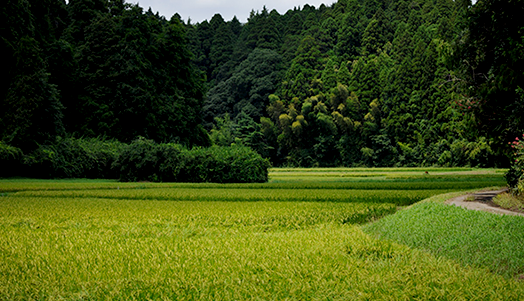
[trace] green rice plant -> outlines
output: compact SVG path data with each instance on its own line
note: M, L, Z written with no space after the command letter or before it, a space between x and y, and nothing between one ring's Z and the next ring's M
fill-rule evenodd
M294 189L346 189L369 190L445 190L461 190L488 187L489 186L504 186L504 181L500 178L483 178L481 179L470 179L470 181L463 179L457 181L452 179L446 180L431 181L425 180L402 180L364 181L326 182L302 182L288 183L284 182L278 183L269 183L268 185L260 186L251 185L245 186L253 189L265 187L275 189L279 188Z
M102 189L141 189L151 187L167 187L168 185L160 183L121 183L116 180L98 179L56 179L58 180L42 179L10 178L12 179L0 179L0 192L34 191L42 190L43 191L69 190Z
M370 190L461 190L506 185L502 173L496 173L492 170L483 170L482 174L478 172L465 174L458 174L451 172L438 175L426 175L421 172L416 175L408 176L399 171L389 176L349 177L345 177L327 172L328 176L323 177L315 176L289 176L276 178L272 172L270 183L245 183L241 184L193 183L120 183L113 180L77 180L71 179L55 180L9 179L0 180L0 192L12 192L28 190L70 190L116 188L120 189L151 188L201 188L234 189L238 188L249 189L347 189Z
M139 225L146 224L150 226L164 228L164 221L176 223L178 227L188 227L204 229L210 227L241 228L257 226L266 230L271 229L288 228L297 229L322 223L363 223L396 212L396 206L392 204L297 202L236 202L206 201L181 201L173 202L148 200L140 201L111 199L75 198L70 199L60 198L21 198L8 196L2 198L2 207L4 211L5 217L24 217L20 223L42 219L37 224L52 222L54 217L61 216L66 219L86 220L92 223L91 217L85 217L86 213L97 216L97 225L120 223ZM152 215L152 220L145 218Z
M109 199L27 198L7 196L0 200L0 300L60 299L121 300L226 300L265 299L316 300L321 299L344 300L408 300L412 299L519 300L524 296L524 287L522 283L491 274L482 269L463 267L454 262L397 244L372 238L353 225L343 224L345 217L373 208L389 210L395 206L384 204L257 202L142 201Z
M264 201L305 202L340 202L363 203L390 203L402 206L409 205L431 196L447 192L449 190L352 190L330 189L247 189L239 188L235 189L193 188L151 188L149 189L102 189L46 191L22 191L9 194L13 197L26 198L30 197L79 199L84 198L97 198L131 200L163 200L174 201L183 200L206 201L251 202Z
M341 176L342 177L365 177L388 176L424 176L428 177L442 175L453 175L457 176L466 175L497 175L504 176L507 170L505 169L501 169L459 168L431 168L418 167L414 168L271 168L269 171L270 175L274 177L301 177L316 176L320 178L325 177Z
M336 185L344 186L341 183L352 185L357 182L366 183L361 185L369 185L370 183L423 183L419 189L425 189L433 185L438 186L437 181L443 185L453 185L458 188L461 184L470 186L464 189L475 188L471 186L481 187L487 182L491 182L489 186L501 186L505 185L504 174L505 170L487 169L468 169L434 168L430 169L420 168L355 168L321 169L271 169L269 174L271 183L292 183L309 185L313 183L317 184ZM401 189L411 189L405 184Z
M435 172L459 172L482 171L487 171L493 169L484 169L464 167L455 167L451 168L441 167L375 167L367 168L340 167L336 168L272 168L270 172L294 173L299 172L305 173L328 172L378 172L382 173L387 172L418 172L422 171Z
M426 176L345 178L339 182L325 181L297 181L291 176L289 181L258 184L120 183L115 181L49 180L1 180L0 186L0 300L70 300L74 299L105 300L241 300L249 299L330 300L517 300L524 298L524 283L490 273L486 265L460 264L435 252L437 256L390 241L369 236L356 225L378 220L374 225L420 206L416 205L395 214L398 205L408 205L431 196L433 200L441 198L438 194L471 186L468 177L478 185L497 183L498 175L486 173L482 175L442 175L433 183ZM420 233L403 225L392 224L388 231ZM497 227L482 228L486 237L498 236ZM517 234L503 239L518 241L520 232L513 228L505 228ZM505 245L516 256L520 256L513 242ZM486 246L502 242L485 240ZM446 223L446 217L441 217L436 224ZM484 247L488 258L495 257Z
M524 274L524 218L517 216L501 216L485 212L467 210L463 208L432 202L424 202L386 217L377 222L364 227L365 231L381 238L390 240L427 251L435 255L453 259L470 266L486 268L495 273L510 277Z

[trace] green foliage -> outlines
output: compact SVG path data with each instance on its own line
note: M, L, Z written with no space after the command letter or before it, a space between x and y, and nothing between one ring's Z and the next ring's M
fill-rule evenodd
M5 161L14 160L19 160L22 155L22 151L18 148L9 145L2 141L0 141L0 160L7 160Z
M140 135L159 141L175 141L191 146L201 142L202 132L197 129L202 117L200 113L203 91L199 76L192 68L190 59L191 55L187 49L184 29L176 19L166 22L158 17L143 13L139 6L128 6L120 14L110 15L104 14L96 18L85 29L85 40L77 45L78 55L80 90L78 97L81 101L76 113L77 119L72 127L81 126L75 130L85 135L101 135L126 141L130 141Z
M252 150L243 146L236 146L187 149L180 145L174 144L158 144L150 140L140 138L125 146L113 165L119 174L120 180L125 182L134 181L173 182L201 182L234 183L264 182L268 181L268 174L269 162Z
M315 91L315 87L313 83L317 73L321 70L321 59L323 55L320 50L317 40L312 35L308 35L302 39L293 59L290 67L287 71L283 81L280 93L285 100L290 100L297 96L300 99L305 99L306 97L313 96L320 91Z
M457 69L457 75L460 81L461 104L475 115L478 128L484 133L495 139L502 150L505 144L524 131L524 96L522 92L522 84L524 80L524 63L521 56L524 51L524 42L522 38L522 33L524 29L522 22L514 23L524 12L524 7L521 0L480 0L467 11L466 27L462 34L458 36L453 58Z
M40 143L52 138L56 135L63 133L62 118L62 106L58 99L58 92L55 86L49 82L45 62L42 58L38 41L31 37L25 36L17 41L13 41L14 53L10 60L14 60L16 63L6 79L9 83L6 91L2 91L2 101L0 117L0 138L16 146L30 150L35 148L35 142Z
M516 190L517 194L507 193L503 193L498 195L492 200L494 204L502 208L518 212L524 212L524 199L522 196L524 192L524 181L522 181L517 185Z
M281 84L270 98L267 115L278 130L276 142L269 146L276 150L276 156L270 157L274 164L293 166L433 166L492 166L498 159L494 140L480 136L475 127L476 120L452 104L455 87L448 80L453 71L446 62L451 50L453 34L444 27L450 24L463 22L464 4L447 2L429 3L413 3L410 8L405 1L388 3L344 1L318 15L309 7L287 13L283 18L297 23L301 12L303 32L289 31L284 39L283 64L287 69ZM235 96L226 100L234 104Z
M265 49L256 49L251 52L247 58L236 67L232 76L220 82L214 87L208 91L207 98L204 103L203 109L204 119L208 122L206 126L211 127L215 117L223 118L228 113L233 120L243 111L252 118L259 118L263 116L265 109L268 104L269 95L276 89L276 85L280 80L281 76L280 72L281 56L273 50Z
M178 144L161 144L141 137L128 145L114 140L104 140L92 138L57 138L54 143L42 144L35 150L24 155L20 149L1 142L0 147L0 161L2 168L0 176L20 176L42 178L88 178L111 179L120 178L121 181L190 182L240 183L261 182L267 182L269 163L256 152L242 144L226 147L198 148L188 149ZM246 144L253 140L246 139Z
M58 136L106 137L128 143L140 136L162 143L177 143L187 147L234 144L250 147L277 166L505 166L503 145L523 130L521 114L524 95L522 89L521 26L511 26L522 12L520 1L481 0L473 6L470 1L414 1L341 0L331 6L294 8L281 15L275 10L253 10L246 25L234 18L228 22L218 13L208 21L192 24L176 14L169 20L137 5L111 0L72 0L66 3L60 0L16 1L2 7L2 52L6 54L5 67L7 79L0 84L0 139L29 154L40 145L52 145Z
M233 49L235 37L231 24L225 22L220 14L215 14L210 21L210 25L214 31L213 41L212 42L209 51L210 69L214 71L208 79L210 80L219 79L228 74L227 72L224 74L223 70L225 66L231 58L234 49Z
M485 167L490 160L490 156L493 156L493 152L488 141L483 137L482 137L477 141L468 142L463 140L456 140L450 145L451 151L452 156L454 161L454 165L458 166L462 165L463 166L469 164L473 166Z
M112 165L123 148L123 144L117 141L111 140L105 141L100 139L92 138L76 139L78 138L57 138L55 142L51 144L42 144L34 151L23 156L23 171L21 175L40 178L107 178L111 179L117 177L117 173L112 169Z
M0 139L29 153L44 144L53 144L56 137L71 136L95 137L102 136L123 141L130 141L140 135L161 141L176 141L189 146L198 145L209 145L207 134L200 125L203 94L203 77L193 67L184 28L176 17L169 21L150 11L145 12L137 5L127 4L122 1L96 0L72 0L67 3L59 0L30 1L10 1L1 7L2 23L1 51L6 55L5 78L0 87Z
M352 0L342 4L342 1L338 1L336 9L344 6L345 13L341 14L339 18L341 24L338 33L338 40L335 46L336 54L346 61L356 59L360 52L362 33L365 29L364 24L360 22L361 16L361 7L358 0Z
M521 138L516 137L512 142L508 142L511 148L512 153L510 169L508 171L505 176L508 184L513 190L517 195L524 195L523 192L522 186L524 186L524 143L521 141L524 141L524 133Z
M222 146L229 146L235 142L234 124L229 115L230 114L226 114L223 118L215 117L216 124L215 128L211 129L210 136L211 142L212 140L213 145Z
M388 29L385 23L385 19L384 12L380 7L371 20L368 24L363 34L362 39L362 49L364 55L374 54L378 53L380 49L382 49L384 45L387 41L387 31Z
M165 161L173 162L175 166L180 160L182 149L179 145L163 144L158 144L151 140L140 137L124 147L114 163L113 166L118 172L121 181L162 181L167 177L172 177L171 170L166 170L165 165ZM169 179L164 180L169 182Z
M178 181L183 182L199 182L232 183L267 182L268 178L268 174L269 162L254 151L247 147L241 146L221 147L216 146L208 148L199 148L191 150L187 152L187 158L183 165L183 169L177 177ZM172 162L168 166L174 166Z
M23 153L20 149L13 146L9 145L2 141L0 141L0 177L6 177L18 175L20 168L20 164L23 154Z

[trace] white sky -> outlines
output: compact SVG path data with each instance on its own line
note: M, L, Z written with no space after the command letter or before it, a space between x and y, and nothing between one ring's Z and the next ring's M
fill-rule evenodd
M125 0L130 3L137 3L146 11L150 6L153 12L157 12L169 20L177 11L184 21L187 21L190 17L193 24L205 20L210 20L216 13L220 13L225 20L229 22L235 15L243 23L247 22L251 10L261 11L264 6L270 11L276 9L280 14L284 14L290 9L308 4L317 8L323 3L328 7L337 0L243 0Z

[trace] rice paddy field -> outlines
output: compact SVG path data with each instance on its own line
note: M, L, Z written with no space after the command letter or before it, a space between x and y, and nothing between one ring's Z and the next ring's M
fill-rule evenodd
M74 180L0 179L0 300L524 300L524 218L468 211L443 204L444 199L468 191L505 186L504 170L460 168L375 168L335 168L331 169L271 169L269 184L121 183L116 181Z

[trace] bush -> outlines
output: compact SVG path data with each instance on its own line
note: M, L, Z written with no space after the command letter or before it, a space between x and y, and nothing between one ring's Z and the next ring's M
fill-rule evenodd
M25 176L41 178L116 178L118 173L112 169L112 165L124 145L117 141L106 141L95 138L82 139L72 138L58 138L55 142L51 144L40 145L37 149L23 158Z
M189 149L177 144L159 144L141 137L128 144L124 144L116 141L106 141L95 138L84 139L70 138L57 138L56 142L41 145L35 150L25 155L19 149L0 142L0 176L22 176L40 178L100 178L113 179L118 178L122 181L185 182L245 183L252 182L266 182L268 178L269 161L262 158L259 154L247 147L242 146L199 148Z
M508 143L512 149L512 160L510 168L505 176L508 184L514 191L517 194L523 194L524 191L519 191L518 187L519 183L524 183L524 142L520 141L517 136L514 141ZM524 133L521 138L524 139Z
M490 143L485 137L480 137L475 141L461 140L457 140L452 143L450 147L453 156L454 166L469 166L484 167L489 166L490 162L493 162L492 158L494 154L491 148Z
M244 146L232 146L228 147L220 146L214 146L209 148L197 148L187 152L187 158L184 162L185 166L178 175L177 181L182 182L203 182L226 183L238 183L267 182L268 176L269 161L262 158L256 151Z
M200 148L188 149L176 144L157 144L151 140L140 138L123 148L114 165L120 176L121 181L205 182L230 183L264 182L268 181L268 174L269 162L254 151L249 148L241 146Z
M21 163L21 159L23 155L22 151L18 148L11 146L7 144L0 140L0 177L17 176L20 169Z
M149 140L142 137L135 140L128 145L124 146L113 166L118 173L121 181L129 182L136 181L170 181L176 171L176 167L181 163L180 156L183 149L179 146L172 144L156 144L153 140ZM175 167L171 169L166 167L166 163Z

